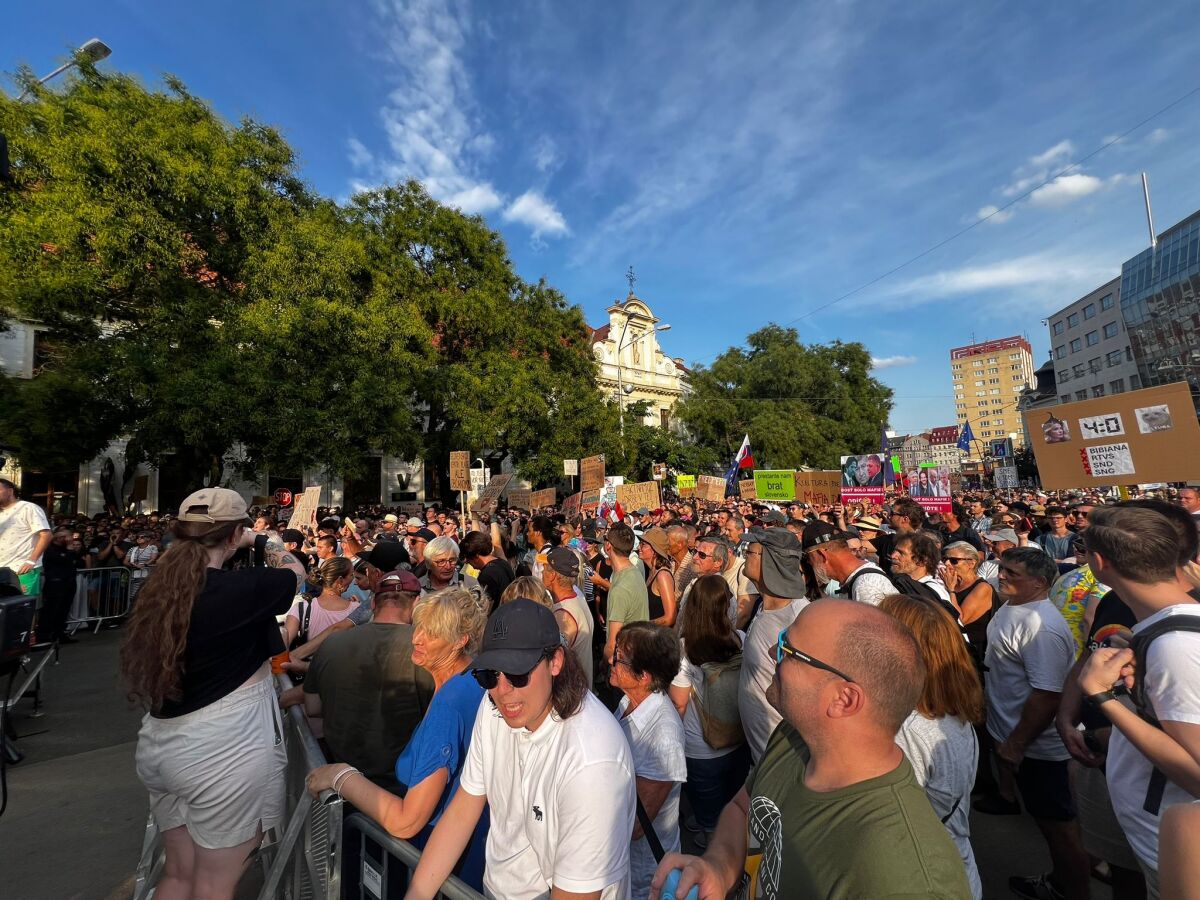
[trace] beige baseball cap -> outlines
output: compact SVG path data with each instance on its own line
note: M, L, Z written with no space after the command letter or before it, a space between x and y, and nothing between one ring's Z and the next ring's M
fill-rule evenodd
M246 502L238 492L229 489L216 487L202 489L194 492L184 499L180 505L178 521L216 524L224 522L243 521L249 522Z

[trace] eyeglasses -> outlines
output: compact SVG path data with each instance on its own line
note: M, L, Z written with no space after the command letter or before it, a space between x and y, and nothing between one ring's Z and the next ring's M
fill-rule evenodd
M697 549L692 551L693 553L693 557L699 559L707 559L713 556L713 554L704 552Z
M473 670L472 675L484 690L491 690L497 687L500 675L503 674L508 683L515 689L520 689L528 686L532 674L542 662L554 653L557 648L551 648L546 650L530 670L520 674L502 673L496 670L490 669Z
M968 558L950 557L942 557L942 562L952 563L973 562L975 561Z
M798 650L788 642L786 636L787 632L785 628L779 634L776 652L776 662L777 666L781 664L785 656L790 656L812 667L826 671L836 675L849 683L855 683L854 679L834 667Z

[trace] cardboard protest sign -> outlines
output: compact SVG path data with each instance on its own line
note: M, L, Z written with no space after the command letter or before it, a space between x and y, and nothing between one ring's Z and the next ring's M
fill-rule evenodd
M794 500L816 506L831 506L839 501L841 486L841 472L837 470L824 470L820 471L806 472L797 471L794 476Z
M422 518L424 510L423 504L418 501L406 501L396 504L397 512L398 516L406 519L412 517Z
M531 490L522 488L518 489L514 488L508 492L507 501L509 507L519 509L530 510L531 498Z
M296 500L292 515L288 523L288 528L301 529L305 528L316 529L316 512L320 502L321 486L308 486L302 495Z
M754 482L757 500L789 501L795 499L795 470L756 470L754 474Z
M1031 440L1043 488L1054 490L1200 479L1200 431L1189 387L1185 382L1169 384L1025 412L1025 426Z
M579 473L579 461L575 459L564 460L564 467L563 474L566 476L577 476Z
M556 490L553 488L547 488L532 492L529 501L532 509L538 509L555 506L556 501Z
M478 498L472 505L473 510L483 510L494 509L513 475L506 473L494 475L480 493Z
M756 491L756 485L754 479L745 479L738 482L739 497L743 500L754 500L758 499Z
M866 454L857 456L841 456L841 497L843 502L865 501L883 503L885 491L884 485L883 462L879 454Z
M616 500L627 513L643 508L651 510L662 507L658 481L650 481L631 484L623 484L616 487Z
M724 479L717 476L697 475L696 497L701 500L720 502L725 499L726 483Z
M580 491L586 491L597 490L603 487L605 474L605 458L603 454L580 460Z
M676 489L680 496L689 496L695 493L696 485L696 476L692 475L676 475Z
M562 510L568 517L578 513L580 509L582 496L582 491L568 497L563 501Z
M461 491L471 491L470 470L470 451L451 451L450 456L450 485L452 490Z
M599 507L603 490L595 490L597 491L581 492L580 508L587 513L593 511Z

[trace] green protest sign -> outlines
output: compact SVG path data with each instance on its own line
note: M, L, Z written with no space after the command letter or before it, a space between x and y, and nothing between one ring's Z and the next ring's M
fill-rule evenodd
M780 500L785 501L795 499L795 470L756 470L754 474L755 492L758 500Z

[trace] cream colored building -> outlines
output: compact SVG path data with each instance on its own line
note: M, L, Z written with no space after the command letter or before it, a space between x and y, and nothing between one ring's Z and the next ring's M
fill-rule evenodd
M658 334L669 329L669 325L660 324L646 303L631 292L624 300L615 303L607 309L609 320L607 324L593 330L593 352L599 364L597 383L603 395L613 399L620 397L624 406L640 401L649 403L644 423L671 427L673 407L677 401L690 392L689 372L681 359L668 356L659 345Z
M1032 349L1028 341L1019 335L951 349L950 353L951 371L959 427L969 422L974 436L979 443L973 444L966 458L979 460L981 450L986 451L992 439L1001 439L1015 433L1014 448L1023 446L1023 427L1018 405L1022 392L1035 383Z

